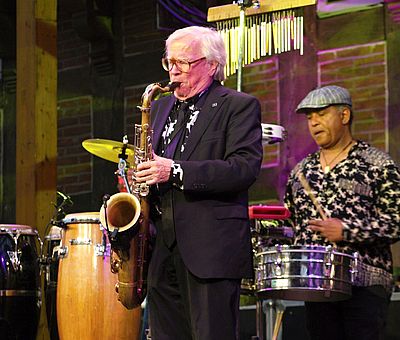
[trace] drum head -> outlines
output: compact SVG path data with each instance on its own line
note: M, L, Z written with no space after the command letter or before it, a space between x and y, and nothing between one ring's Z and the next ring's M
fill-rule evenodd
M45 236L45 240L61 240L62 236L62 228L57 226L52 226L50 229L49 234Z
M63 221L66 224L87 223L100 223L99 214L99 212L82 212L80 213L75 213L66 215Z
M0 234L11 233L17 233L29 235L37 235L38 231L34 228L30 226L25 225L9 224L0 224Z

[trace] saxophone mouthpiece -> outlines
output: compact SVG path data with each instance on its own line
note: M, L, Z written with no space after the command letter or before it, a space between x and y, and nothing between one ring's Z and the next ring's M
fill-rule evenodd
M175 91L173 90L180 86L181 82L172 82L168 83L166 87L169 88L169 91L172 91L170 92Z

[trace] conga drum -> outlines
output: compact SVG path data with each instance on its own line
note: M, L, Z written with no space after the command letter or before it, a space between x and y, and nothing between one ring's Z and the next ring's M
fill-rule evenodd
M38 232L33 227L22 225L11 225L1 224L0 229L0 330L0 338L7 340L26 340L35 339L37 331L40 313L41 300L40 285L40 276L38 250Z
M117 339L138 339L140 329L141 313L141 307L128 311L117 299L115 288L117 276L110 271L110 246L106 235L100 223L98 212L86 212L67 215L64 220L65 226L61 244L58 275L57 296L57 311L58 331L61 340L94 339L112 340Z

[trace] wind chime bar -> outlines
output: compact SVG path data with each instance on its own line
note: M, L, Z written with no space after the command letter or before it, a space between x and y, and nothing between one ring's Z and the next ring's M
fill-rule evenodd
M301 55L303 54L303 10L300 8L294 9L245 17L245 26L243 31L244 37L244 42L243 55L241 63L242 67L255 61L263 57L290 51L298 50ZM241 29L238 19L229 19L215 22L217 29L224 41L227 52L227 64L225 68L225 75L229 76L237 72L240 61L239 61Z
M273 12L307 6L316 4L316 0L259 0L259 6L256 8L250 8L246 9L246 16L259 15L263 13ZM239 17L240 9L237 4L230 4L221 6L209 8L207 18L208 22L212 22L231 19L237 18Z

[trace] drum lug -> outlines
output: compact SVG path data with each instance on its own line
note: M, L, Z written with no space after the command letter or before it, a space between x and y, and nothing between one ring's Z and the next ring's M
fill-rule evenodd
M66 246L60 246L58 252L59 259L60 258L62 259L68 256L68 247Z
M277 252L277 256L275 262L274 260L275 268L275 272L276 276L282 276L282 268L283 264L282 257L282 245L277 245L276 248Z
M98 256L110 256L111 250L111 244L105 244L107 245L101 244L96 244L95 249L95 255Z
M7 253L10 259L12 266L15 271L18 271L20 266L20 262L19 258L21 254L20 253L19 251L8 251Z
M282 261L281 257L278 257L274 263L275 265L275 272L276 276L281 276L282 274Z
M358 264L359 254L358 252L354 252L353 254L353 258L351 262L350 269L351 282L353 283L356 281L356 277L358 273Z
M331 277L332 267L334 260L334 254L332 246L327 246L326 248L326 252L324 256L325 274L325 276L330 278Z

